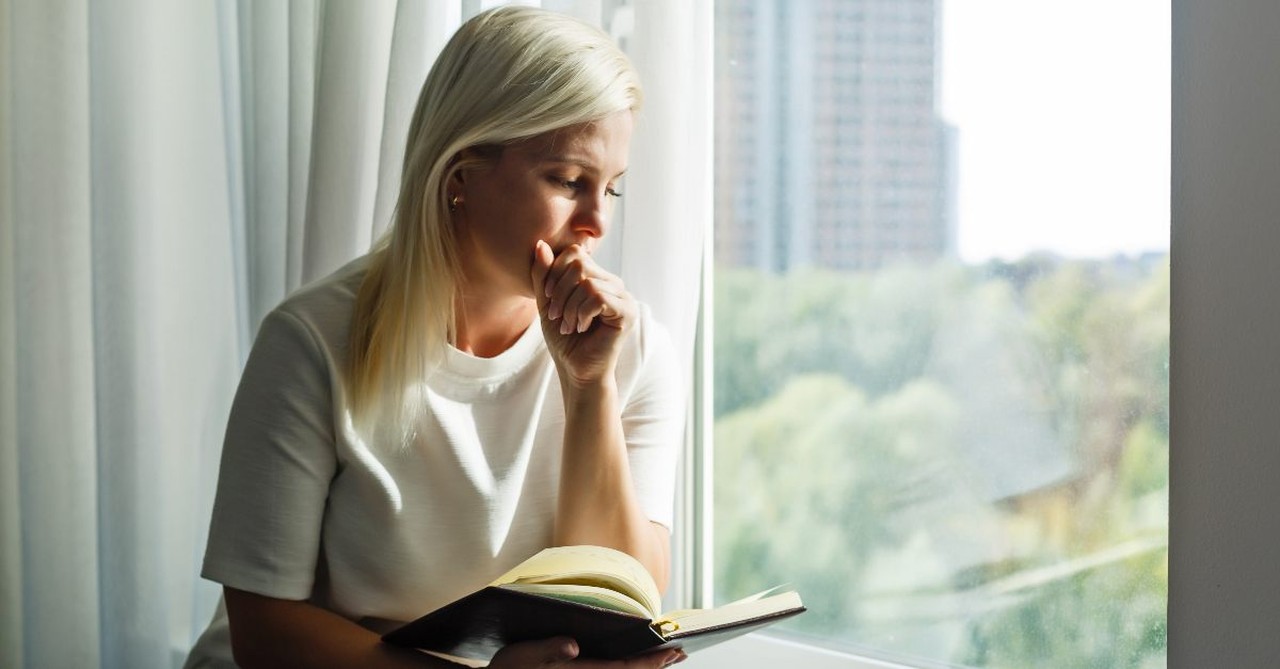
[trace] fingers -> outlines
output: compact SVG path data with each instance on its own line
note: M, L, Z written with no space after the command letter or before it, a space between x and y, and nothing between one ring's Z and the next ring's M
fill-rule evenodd
M659 651L631 660L626 669L642 669L661 668L668 667L683 661L687 656L683 650L677 648L664 651Z
M555 260L554 252L545 241L539 240L535 245L534 256L531 271L531 285L540 311L545 309L548 296L545 289L550 271Z
M626 660L601 660L579 659L571 662L569 666L579 669L661 669L682 662L687 656L682 649L669 649L650 653Z
M575 641L567 637L556 637L548 639L516 643L505 646L493 659L489 666L493 669L526 669L536 667L555 667L567 665L579 654L579 648Z
M564 301L560 316L561 320L560 333L585 332L595 318L600 317L603 322L610 323L616 319L620 308L618 303L625 299L623 295L616 292L617 288L599 280L588 278L576 286Z
M611 660L577 659L580 651L579 647L573 639L566 637L555 637L548 639L516 643L505 646L493 659L489 665L490 669L518 669L565 667L577 669L661 669L683 661L687 656L682 649L660 650L625 660Z
M584 333L597 318L603 323L622 329L627 316L632 311L631 300L619 278L604 270L579 245L571 245L548 263L549 247L540 241L535 254L533 274L535 292L540 308L551 321L560 320L560 334Z

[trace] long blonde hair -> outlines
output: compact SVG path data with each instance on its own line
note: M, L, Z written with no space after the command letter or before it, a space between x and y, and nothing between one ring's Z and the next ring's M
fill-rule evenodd
M642 93L638 77L626 55L600 30L569 16L527 7L503 7L481 13L463 24L440 53L422 88L408 134L400 191L392 224L373 249L368 270L356 298L351 329L347 393L356 426L391 421L406 427L418 410L405 406L411 389L439 364L455 335L454 310L460 275L456 241L448 203L448 184L455 173L473 167L494 151L461 153L468 148L496 147L640 106Z

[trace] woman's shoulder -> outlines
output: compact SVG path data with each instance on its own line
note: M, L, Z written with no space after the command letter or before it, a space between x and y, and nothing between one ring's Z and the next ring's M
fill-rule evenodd
M350 262L326 276L304 285L285 298L266 318L291 321L309 331L326 348L346 348L355 299L368 268L369 256L365 255Z
M309 312L318 309L326 310L342 306L350 309L369 266L371 255L363 255L351 261L327 275L303 285L288 296L281 302L277 309L293 312Z

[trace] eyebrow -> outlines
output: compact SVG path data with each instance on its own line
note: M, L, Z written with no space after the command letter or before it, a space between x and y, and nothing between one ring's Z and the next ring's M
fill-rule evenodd
M540 157L540 161L546 163L556 163L577 165L587 171L594 173L600 172L592 163L586 160L564 155L550 155ZM618 179L622 177L626 174L628 167L623 169L610 179Z

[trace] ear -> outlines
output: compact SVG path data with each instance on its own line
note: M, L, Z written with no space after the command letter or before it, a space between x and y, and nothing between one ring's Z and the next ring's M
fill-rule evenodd
M461 193L465 184L466 173L472 169L491 167L501 158L503 149L497 145L484 145L464 148L453 156L447 163L447 169L451 171L447 185L456 192Z
M448 185L453 186L464 183L463 169L457 169L457 166L467 158L465 149L450 158L446 164L445 169L450 175L448 181Z

